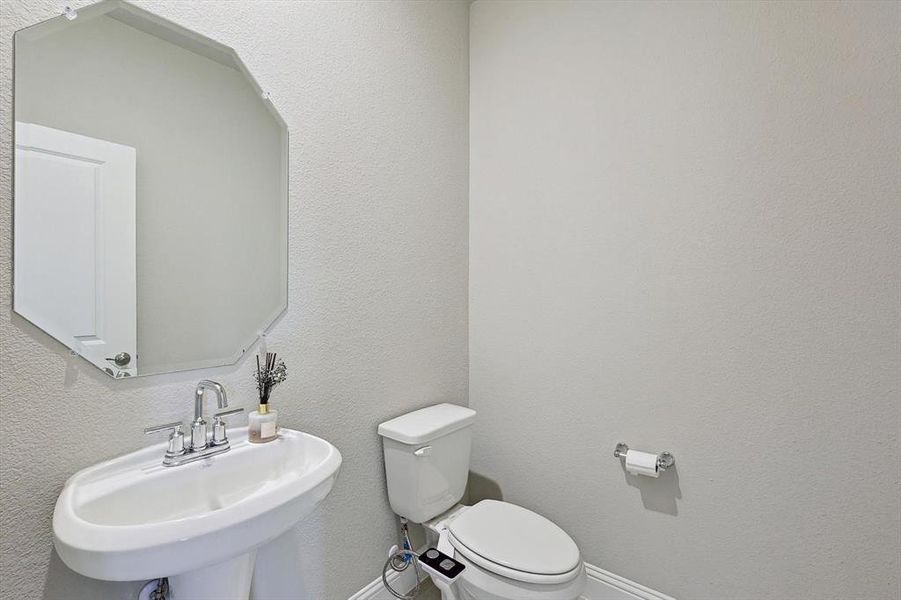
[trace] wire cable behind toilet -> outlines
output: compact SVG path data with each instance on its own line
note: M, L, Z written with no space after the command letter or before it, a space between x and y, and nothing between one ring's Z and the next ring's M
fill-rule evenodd
M400 600L414 600L420 591L422 579L419 564L418 554L413 551L409 536L407 519L401 517L401 533L403 548L397 550L390 555L383 568L382 579L384 586L392 595ZM416 582L414 587L408 594L404 594L392 588L388 581L387 577L389 568L396 572L402 572L409 568L412 563L414 570Z

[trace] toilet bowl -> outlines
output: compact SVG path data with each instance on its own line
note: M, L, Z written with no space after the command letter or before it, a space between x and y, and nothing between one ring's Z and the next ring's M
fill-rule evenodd
M425 527L429 544L465 565L464 571L450 584L435 580L444 600L576 600L585 589L586 575L578 547L568 534L547 518L521 506L496 500L484 500L472 506L457 505L463 495L468 475L472 425L476 411L451 404L440 404L406 414L381 424L378 431L382 435L390 505L396 514Z
M445 600L572 600L579 597L586 585L586 574L577 545L561 528L539 514L514 504L492 500L484 500L470 507L458 505L446 513L424 524L429 540L447 554L467 566L452 589L445 589L437 582Z

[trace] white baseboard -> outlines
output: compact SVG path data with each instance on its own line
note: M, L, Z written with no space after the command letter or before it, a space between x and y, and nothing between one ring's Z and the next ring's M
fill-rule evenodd
M381 577L378 578L353 595L347 600L396 600L396 598L385 588ZM413 568L409 568L400 573L391 571L387 578L390 585L396 590L405 594L414 588L416 579Z
M586 562L587 586L582 598L588 600L676 600L671 597L609 572ZM397 600L384 587L381 576L349 598L348 600ZM415 582L415 576L411 568L401 573L391 572L387 579L394 589L405 593L414 588Z
M583 596L584 600L676 600L669 596L590 564L585 564L588 582Z

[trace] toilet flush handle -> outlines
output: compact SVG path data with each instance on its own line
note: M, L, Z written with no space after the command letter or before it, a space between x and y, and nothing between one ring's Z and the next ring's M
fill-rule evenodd
M426 457L431 455L432 445L428 445L415 450L413 454L417 457Z

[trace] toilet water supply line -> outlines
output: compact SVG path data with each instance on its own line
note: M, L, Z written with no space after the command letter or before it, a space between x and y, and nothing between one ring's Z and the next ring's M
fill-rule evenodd
M392 595L400 600L414 600L420 591L421 581L421 575L417 553L413 551L408 532L408 520L401 516L401 533L403 548L399 550L396 545L390 550L389 557L383 568L382 579L384 586ZM391 587L387 578L389 568L396 572L403 572L409 567L411 563L414 569L416 580L415 586L408 594L404 594Z

